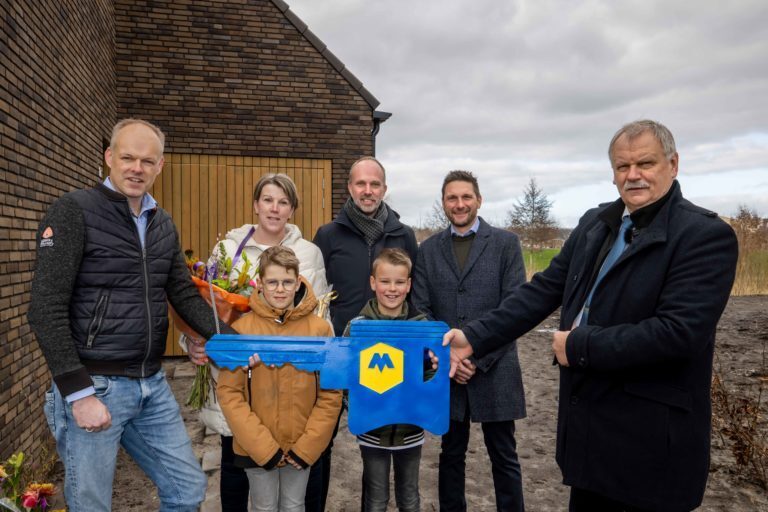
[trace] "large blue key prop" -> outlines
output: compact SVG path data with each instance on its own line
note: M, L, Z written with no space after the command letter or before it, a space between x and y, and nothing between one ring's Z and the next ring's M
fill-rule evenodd
M206 345L206 353L220 367L234 369L248 365L248 357L257 352L264 364L282 365L288 363L303 371L320 371L320 384L323 389L349 389L349 429L354 434L361 434L384 425L401 423L417 425L437 435L446 434L449 424L449 349L442 346L442 337L449 327L443 322L357 320L351 323L350 337L296 337L233 335L215 335ZM432 350L440 360L437 372L431 379L424 381L426 350Z

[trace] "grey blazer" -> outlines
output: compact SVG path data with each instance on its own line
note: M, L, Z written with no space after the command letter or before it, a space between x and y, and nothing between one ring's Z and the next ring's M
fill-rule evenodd
M481 218L480 225L464 268L460 274L452 248L450 228L434 235L421 244L413 273L412 300L414 305L431 319L444 321L454 328L460 328L467 322L498 306L511 290L525 282L525 270L519 241L516 235L508 231L492 227ZM516 343L514 339L509 344L474 361L478 370L466 386L451 381L451 420L463 420L468 406L470 419L475 422L507 421L523 418L526 414L524 393Z

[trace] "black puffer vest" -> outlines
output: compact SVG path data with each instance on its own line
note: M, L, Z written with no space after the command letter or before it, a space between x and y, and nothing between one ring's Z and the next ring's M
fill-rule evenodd
M71 196L82 209L85 228L85 242L80 269L75 280L70 308L71 328L81 360L91 373L144 377L151 376L160 369L160 358L164 351L168 326L168 315L165 288L177 244L177 236L170 216L159 207L149 215L145 246L143 250L126 198L102 185L92 189L73 192Z

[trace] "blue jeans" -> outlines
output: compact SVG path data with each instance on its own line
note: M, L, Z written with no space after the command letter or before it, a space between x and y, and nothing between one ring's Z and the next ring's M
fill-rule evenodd
M405 449L395 450L376 448L361 445L360 449L363 462L364 512L386 512L389 499L390 466L392 461L394 466L395 495L397 507L400 512L418 512L420 508L419 483L419 470L421 455L421 445Z
M65 401L55 385L46 393L45 414L50 428L57 442L57 450L65 468L65 495L69 512L94 512L111 510L112 485L119 445L124 448L157 486L161 511L195 511L204 498L207 480L192 450L191 444L181 417L179 408L162 371L143 379L98 375L92 376L97 397L105 404L111 414L112 424L107 430L90 433L77 426L72 413L72 406Z

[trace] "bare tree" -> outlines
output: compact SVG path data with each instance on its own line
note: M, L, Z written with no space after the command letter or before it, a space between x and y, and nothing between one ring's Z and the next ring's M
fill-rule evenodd
M434 232L440 231L448 227L449 221L445 215L441 201L437 198L433 203L431 209L422 222L422 227Z
M507 212L507 226L519 235L523 244L532 248L541 248L543 243L553 238L557 231L557 225L550 213L553 202L549 200L542 188L538 186L535 178L531 178L521 198L518 198L512 209Z

